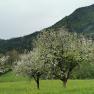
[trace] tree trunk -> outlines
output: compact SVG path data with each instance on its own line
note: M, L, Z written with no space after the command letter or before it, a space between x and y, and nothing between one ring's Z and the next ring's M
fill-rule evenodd
M38 86L40 85L39 81L39 77L37 77L36 81L37 85L37 89L41 88Z
M65 89L67 85L67 79L66 77L63 81L63 85Z

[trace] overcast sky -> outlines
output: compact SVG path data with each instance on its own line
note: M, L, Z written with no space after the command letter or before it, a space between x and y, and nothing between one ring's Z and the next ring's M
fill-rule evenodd
M94 0L0 0L0 38L7 39L15 37L17 37L33 33L33 32L38 31L44 28L52 25L64 17L70 14L76 9L80 7L86 6L90 5L94 3Z

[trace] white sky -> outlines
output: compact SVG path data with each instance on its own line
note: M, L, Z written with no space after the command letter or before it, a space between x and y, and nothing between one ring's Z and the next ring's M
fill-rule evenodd
M0 0L0 38L8 39L9 38L17 37L33 33L34 31L38 31L44 28L52 25L64 17L70 14L76 9L80 7L88 6L89 5L94 4L94 0Z

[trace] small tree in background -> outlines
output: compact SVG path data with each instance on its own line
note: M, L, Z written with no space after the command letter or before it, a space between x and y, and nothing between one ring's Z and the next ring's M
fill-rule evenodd
M12 50L8 52L7 52L6 56L8 56L7 65L10 69L12 69L14 65L14 62L18 60L19 60L19 56L18 52L14 49L15 50Z
M8 56L6 56L2 55L1 57L0 55L0 75L4 74L5 72L9 71L8 67L6 66L8 58Z
M26 54L24 54L20 56L20 60L14 63L16 63L17 64L15 68L15 71L19 74L27 76L31 79L32 78L34 78L35 82L36 82L38 90L40 88L40 84L39 81L42 74L44 74L45 69L46 70L45 66L46 67L42 61L41 57L40 59L40 54L38 49L36 49L34 50L33 51Z

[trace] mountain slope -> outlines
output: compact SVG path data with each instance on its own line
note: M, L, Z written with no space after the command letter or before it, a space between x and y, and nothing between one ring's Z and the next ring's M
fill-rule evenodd
M92 6L83 7L76 10L70 15L64 18L52 26L45 29L47 31L53 29L57 31L58 31L59 28L63 29L63 27L65 27L70 31L79 33L83 33L85 35L89 37L93 37L94 39L94 5L90 5ZM6 53L6 52L11 50L14 49L18 50L19 52L23 52L25 49L30 50L32 50L33 46L32 48L33 44L33 39L37 39L35 38L42 32L40 31L41 32L36 32L30 35L29 35L22 37L12 39L8 40L0 40L0 53Z
M94 5L90 5L92 6L83 7L76 10L70 15L64 18L52 26L51 28L56 28L54 29L61 28L63 27L61 26L66 26L72 30L72 31L76 32L80 33L78 32L83 33L87 35L91 35L94 36Z
M32 50L33 44L33 40L36 39L36 38L39 33L40 32L35 32L35 33L22 37L10 39L8 40L1 40L0 43L0 53L5 53L14 49L21 53L25 51L23 50Z

